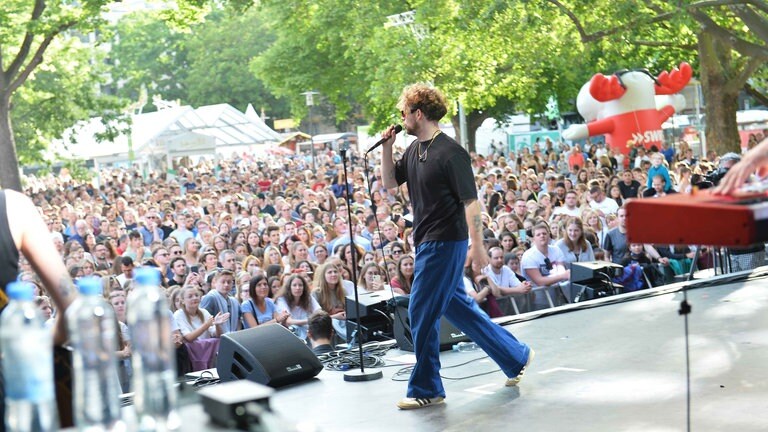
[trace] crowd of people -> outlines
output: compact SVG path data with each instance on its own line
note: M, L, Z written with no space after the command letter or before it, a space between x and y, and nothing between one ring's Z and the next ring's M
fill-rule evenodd
M74 281L86 276L101 276L105 295L124 321L126 295L131 289L134 267L153 266L161 272L175 321L178 346L216 338L225 333L262 325L284 325L305 340L314 314L331 318L335 335L345 337L345 299L356 288L361 291L391 290L396 294L409 295L414 276L414 247L411 208L405 187L386 189L376 160L372 172L365 172L360 158L353 152L346 185L340 155L330 150L317 153L314 171L310 156L240 156L194 163L184 159L174 178L152 173L143 177L136 169L112 168L103 170L93 182L80 182L62 174L25 178L26 191L47 223L50 238ZM732 157L710 153L698 159L685 141L650 149L637 145L626 156L598 143L572 146L547 140L515 153L470 154L482 212L483 238L491 263L481 271L474 270L469 258L465 268L465 291L491 316L524 312L573 301L575 294L568 285L570 264L574 262L601 259L627 266L654 263L660 274L646 280L661 284L689 270L693 256L691 248L627 244L623 204L628 200L688 192ZM130 337L124 333L118 357L125 362L123 385L130 383ZM42 287L27 261L21 257L21 277ZM38 302L49 317L56 314L41 287ZM709 265L705 252L699 260L699 268ZM199 367L211 364L205 357Z

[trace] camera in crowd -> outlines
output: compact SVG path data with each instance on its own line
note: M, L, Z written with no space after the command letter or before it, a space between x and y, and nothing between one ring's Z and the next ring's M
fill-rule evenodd
M713 170L706 174L702 176L700 181L695 184L700 189L706 189L711 188L717 186L722 179L726 174L728 172L728 168L718 167L717 169Z
M700 189L705 189L717 186L732 166L741 160L741 158L738 154L731 152L725 154L720 158L718 167L704 175L697 181L692 182Z

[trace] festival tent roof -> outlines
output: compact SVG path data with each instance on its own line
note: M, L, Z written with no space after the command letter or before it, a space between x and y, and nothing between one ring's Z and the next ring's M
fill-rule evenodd
M168 152L173 156L183 156L197 154L212 154L223 147L257 145L280 142L282 138L280 134L272 130L258 117L250 117L227 104L217 104L194 109L189 108L178 115L171 114L167 119L166 126L157 133L149 128L137 127L133 129L134 142L144 143L137 146L139 152L158 153ZM156 123L151 119L141 119L143 123ZM152 114L162 114L167 109Z
M357 134L352 132L343 132L341 133L334 133L314 135L312 138L315 143L333 143L338 140L351 139L357 139Z
M179 106L133 116L129 134L124 132L111 141L100 140L98 136L106 131L100 117L82 123L65 133L65 139L56 146L57 153L80 159L93 159L103 163L129 161L129 147L133 149L137 159L145 155L167 155L174 157L197 155L214 154L218 151L226 151L228 147L276 144L282 140L282 136L270 128L257 116L248 116L226 103L195 108L187 106ZM66 147L63 142L74 142Z
M244 116L249 120L255 125L262 131L266 134L270 135L275 137L275 140L279 142L283 140L283 136L279 133L270 128L256 112L253 106L249 103L247 107Z

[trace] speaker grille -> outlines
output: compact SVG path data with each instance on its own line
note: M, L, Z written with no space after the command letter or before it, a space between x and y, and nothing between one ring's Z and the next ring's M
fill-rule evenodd
M237 349L233 353L233 358L231 370L232 374L239 379L245 379L249 374L253 372L253 367L250 367L249 363Z

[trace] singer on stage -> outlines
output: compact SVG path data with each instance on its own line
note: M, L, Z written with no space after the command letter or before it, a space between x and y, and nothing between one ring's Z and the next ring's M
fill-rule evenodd
M382 177L385 188L393 188L407 182L414 215L414 242L416 246L415 274L409 304L409 317L417 361L410 378L406 397L396 404L401 409L415 409L443 403L445 392L439 374L439 320L443 315L475 342L498 364L507 377L506 386L515 386L535 354L528 346L520 342L511 334L493 322L465 292L462 278L465 259L469 252L478 273L490 261L483 245L481 214L469 154L453 139L441 132L437 122L447 114L446 101L441 92L425 84L415 84L405 88L398 103L404 127L408 134L416 136L417 140L411 143L400 160L394 162L392 147L396 137L395 125L383 132L382 155ZM472 241L468 251L468 236Z

